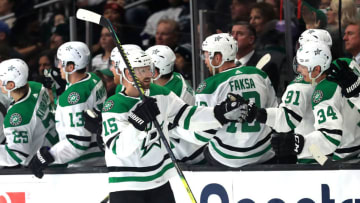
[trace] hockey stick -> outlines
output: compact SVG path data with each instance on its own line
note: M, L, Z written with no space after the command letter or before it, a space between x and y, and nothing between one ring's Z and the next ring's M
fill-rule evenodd
M261 70L271 59L271 55L268 53L266 54L260 59L256 65L256 69L257 68Z
M116 45L119 51L125 62L126 66L129 70L130 74L135 82L135 86L138 90L142 100L145 98L143 89L140 82L136 76L133 68L130 63L120 42L114 30L110 21L104 17L96 13L83 9L78 9L76 16L79 19L101 25L107 28L111 34ZM193 203L197 203L194 196L182 171L177 163L174 153L171 150L171 148L156 118L153 123L158 132L163 143L173 163L182 182L192 202Z

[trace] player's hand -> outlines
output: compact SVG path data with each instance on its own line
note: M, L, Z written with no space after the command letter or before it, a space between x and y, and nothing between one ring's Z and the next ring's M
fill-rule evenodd
M271 140L271 144L274 151L277 156L283 156L296 155L301 153L303 149L304 145L304 138L302 135L293 133L273 133Z
M42 178L44 174L43 171L50 163L54 162L54 159L50 152L48 147L42 147L34 156L31 160L28 166L31 170L34 175L39 178Z
M244 115L241 113L246 110L247 106L246 100L238 94L228 93L226 100L221 103L220 104L215 106L214 109L215 118L223 125L229 122L243 122L244 118L240 115Z
M149 97L144 97L143 101L139 104L137 106L130 114L128 118L128 121L137 129L141 131L144 131L148 123L153 121L157 118L155 117L160 114L160 111L157 105L156 100L155 98Z
M342 89L342 93L345 97L349 98L358 95L360 91L360 80L358 76L350 69L347 62L342 60L336 59L335 63L331 63L330 67L327 71L327 79L331 81L333 81L339 84Z
M85 124L84 127L85 129L94 134L101 134L102 128L102 119L101 112L94 108L92 109L90 109L83 111L83 116Z

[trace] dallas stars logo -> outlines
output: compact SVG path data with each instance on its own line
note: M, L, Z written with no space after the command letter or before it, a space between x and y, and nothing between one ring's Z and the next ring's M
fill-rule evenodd
M158 134L157 129L151 129L152 127L152 123L151 123L147 126L146 130L148 133L146 137L145 137L141 146L141 149L142 153L141 157L143 157L155 146L161 148L161 142L159 132ZM161 130L163 127L164 121L163 121L160 126L161 126Z
M320 90L316 90L313 95L313 102L316 104L320 102L322 100L323 96L323 92Z
M153 56L154 54L157 55L160 51L157 49L156 49L152 51Z
M105 112L108 111L113 107L114 103L112 100L107 101L104 105L103 108L104 113Z
M215 36L215 41L220 41L221 38L222 40L222 37L221 36L217 36L216 38Z
M8 67L8 71L11 71L15 69L15 67L11 65L12 66Z
M317 48L314 52L316 56L317 55L320 55L320 52L323 51Z
M71 92L73 93L70 93L67 99L68 99L69 104L75 104L80 100L80 96L79 93L75 92Z
M314 30L309 30L308 33L311 34L315 32Z
M196 91L197 93L201 93L206 87L206 82L204 81L202 82L201 82Z
M10 120L10 124L13 126L19 125L22 121L22 118L20 114L16 113L15 113L11 115Z

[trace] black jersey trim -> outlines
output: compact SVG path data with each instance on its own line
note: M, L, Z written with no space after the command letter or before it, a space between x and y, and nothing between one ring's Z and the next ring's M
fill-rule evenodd
M178 122L180 118L186 109L186 108L190 105L187 104L183 105L175 117L174 121L172 125L172 128L176 127L177 125L178 127Z
M287 112L289 114L299 122L301 122L302 118L301 116L297 114L293 111L285 107L283 107L286 114Z
M85 141L89 142L91 141L91 137L89 136L84 137L86 136L79 136L68 134L66 135L67 139L71 139L79 141Z
M203 146L194 152L194 153L187 157L185 157L180 160L177 161L181 162L186 162L190 160L193 160L198 157L198 156L204 152L204 149L206 145Z
M10 149L11 151L16 152L27 158L29 155L21 151Z
M162 166L166 160L170 158L168 154L166 154L163 159L162 161L161 161L157 164L152 166L144 167L108 167L108 171L111 172L149 172L154 171Z
M343 153L350 153L360 150L360 145L358 146L357 146L346 148L336 149L335 152L340 154Z
M342 136L342 130L340 130L334 129L334 130L323 128L319 128L321 129L317 129L321 132L329 133L333 134L336 134Z
M118 133L109 139L108 140L106 143L106 145L110 150L110 146L113 140L119 135L120 135L120 132Z
M245 148L240 148L227 145L222 142L221 139L216 136L214 138L222 148L224 148L228 150L239 152L247 152L255 149L264 144L269 140L270 140L272 132L270 132L266 137L255 144L254 146Z

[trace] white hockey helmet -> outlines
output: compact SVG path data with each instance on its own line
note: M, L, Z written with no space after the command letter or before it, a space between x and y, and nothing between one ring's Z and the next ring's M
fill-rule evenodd
M310 42L323 43L330 47L332 46L332 40L331 36L329 32L323 29L307 29L309 30L305 30L300 36L298 40L300 46L306 43Z
M235 60L238 49L237 42L230 34L226 33L223 33L219 34L214 34L206 38L202 44L202 51L207 51L209 55L209 58L210 64L213 69L213 74L215 73L214 69L222 66L224 62L228 61L232 61ZM222 62L217 66L212 65L211 61L217 52L221 53L222 55Z
M70 41L72 42L67 42L63 44L58 48L57 53L57 59L61 61L62 65L62 66L65 70L66 65L70 62L74 63L74 67L75 67L74 71L73 71L69 73L71 74L76 71L79 70L86 68L89 63L90 59L90 51L88 47L85 43L78 41Z
M315 43L306 43L301 46L298 50L296 56L297 63L308 68L309 76L312 81L312 83L314 83L316 78L317 78L325 71L329 68L332 60L332 57L331 52L329 46L326 45L322 43L317 43L313 42ZM320 66L321 70L319 74L314 78L311 77L311 72L318 66Z
M124 48L125 53L129 61L132 68L151 66L151 60L150 56L146 54L144 50L138 49L132 49L128 50ZM112 50L111 55L111 60L115 62L116 73L121 76L124 77L129 83L133 84L133 82L131 82L125 77L124 72L124 71L127 67L117 47L116 47ZM120 77L120 84L122 80Z
M156 80L162 76L173 72L175 63L176 57L173 51L168 46L164 45L156 45L149 48L145 51L151 58L151 69L154 75L155 73L155 68L158 68L159 72L159 75L154 79Z
M0 79L2 82L2 86L9 92L16 89L24 86L27 84L29 71L28 65L22 60L20 59L9 59L0 63ZM15 86L12 90L6 89L6 84L11 81L14 82Z
M123 59L117 47L114 47L111 52L110 59L115 63L115 67L118 73L119 65L119 64L124 63ZM122 46L124 50L125 53L131 50L142 50L138 45L132 44L126 44Z

